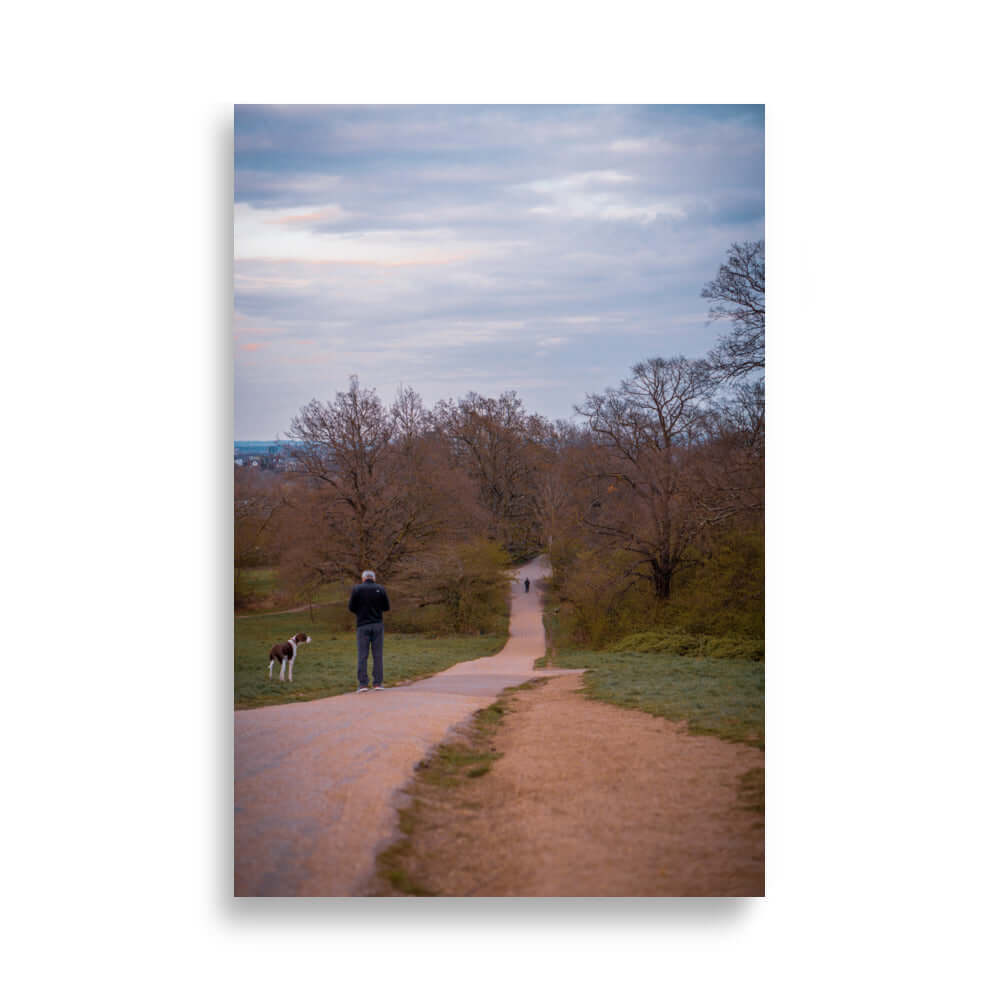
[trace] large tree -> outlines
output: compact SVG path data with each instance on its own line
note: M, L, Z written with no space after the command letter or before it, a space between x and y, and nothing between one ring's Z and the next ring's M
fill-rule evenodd
M634 557L633 572L651 579L657 597L669 598L674 573L684 564L703 525L703 515L695 501L690 456L698 441L715 383L708 363L676 357L648 359L633 366L630 378L623 380L618 388L587 396L586 404L576 411L585 417L599 447L593 466L586 471L594 486L583 523Z
M763 240L753 242L735 243L730 247L726 262L721 266L715 278L704 286L700 295L713 303L709 313L710 320L722 319L730 321L731 327L722 334L708 357L720 377L725 380L738 379L764 369L765 343L765 246Z
M525 545L529 536L535 531L534 504L537 447L549 428L540 418L526 414L523 404L514 391L508 391L495 398L487 398L471 391L458 402L440 401L433 412L437 430L450 444L454 460L474 478L479 488L479 500L489 516L490 534L507 545Z
M394 407L387 410L373 390L360 388L356 377L352 377L348 391L338 393L332 402L310 401L291 423L289 434L296 471L312 486L308 500L317 506L310 519L317 522L314 551L307 556L320 578L328 580L359 576L365 568L385 575L428 542L437 528L437 515L425 495L426 480L417 475L413 464L419 460L414 440L420 428L419 397L403 392Z

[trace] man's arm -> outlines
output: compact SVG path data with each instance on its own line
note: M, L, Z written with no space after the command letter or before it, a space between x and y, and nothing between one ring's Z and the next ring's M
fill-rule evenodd
M348 605L348 610L353 613L357 613L357 586L352 588L352 589Z
M389 599L387 591L384 587L382 591L383 597L383 602L384 606L382 609L384 612L390 610L390 606Z

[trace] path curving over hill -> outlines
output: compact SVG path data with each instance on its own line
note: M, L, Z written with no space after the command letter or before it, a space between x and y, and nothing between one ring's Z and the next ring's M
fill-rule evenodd
M549 574L541 557L523 567L512 584L510 639L500 654L456 665L430 678L380 692L357 693L297 704L266 707L234 713L235 767L235 814L234 895L239 896L349 896L360 892L373 876L376 853L392 839L396 823L395 796L409 779L416 764L457 725L491 703L504 688L538 677L573 673L560 670L533 671L534 660L545 653L539 589L524 594L523 577L536 580ZM384 677L392 684L393 662L387 657Z

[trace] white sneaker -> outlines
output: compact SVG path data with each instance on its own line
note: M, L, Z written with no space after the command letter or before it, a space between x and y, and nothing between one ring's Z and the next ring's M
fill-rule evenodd
M367 687L359 687L357 693L364 693L368 691L370 689Z
M381 685L375 685L374 688L375 691L381 691L385 688Z

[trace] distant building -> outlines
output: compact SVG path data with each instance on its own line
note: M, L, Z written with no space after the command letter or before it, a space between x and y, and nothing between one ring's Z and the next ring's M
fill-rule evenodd
M292 442L272 441L234 441L234 464L241 466L251 466L269 469L279 469L287 466L289 459L289 449Z

